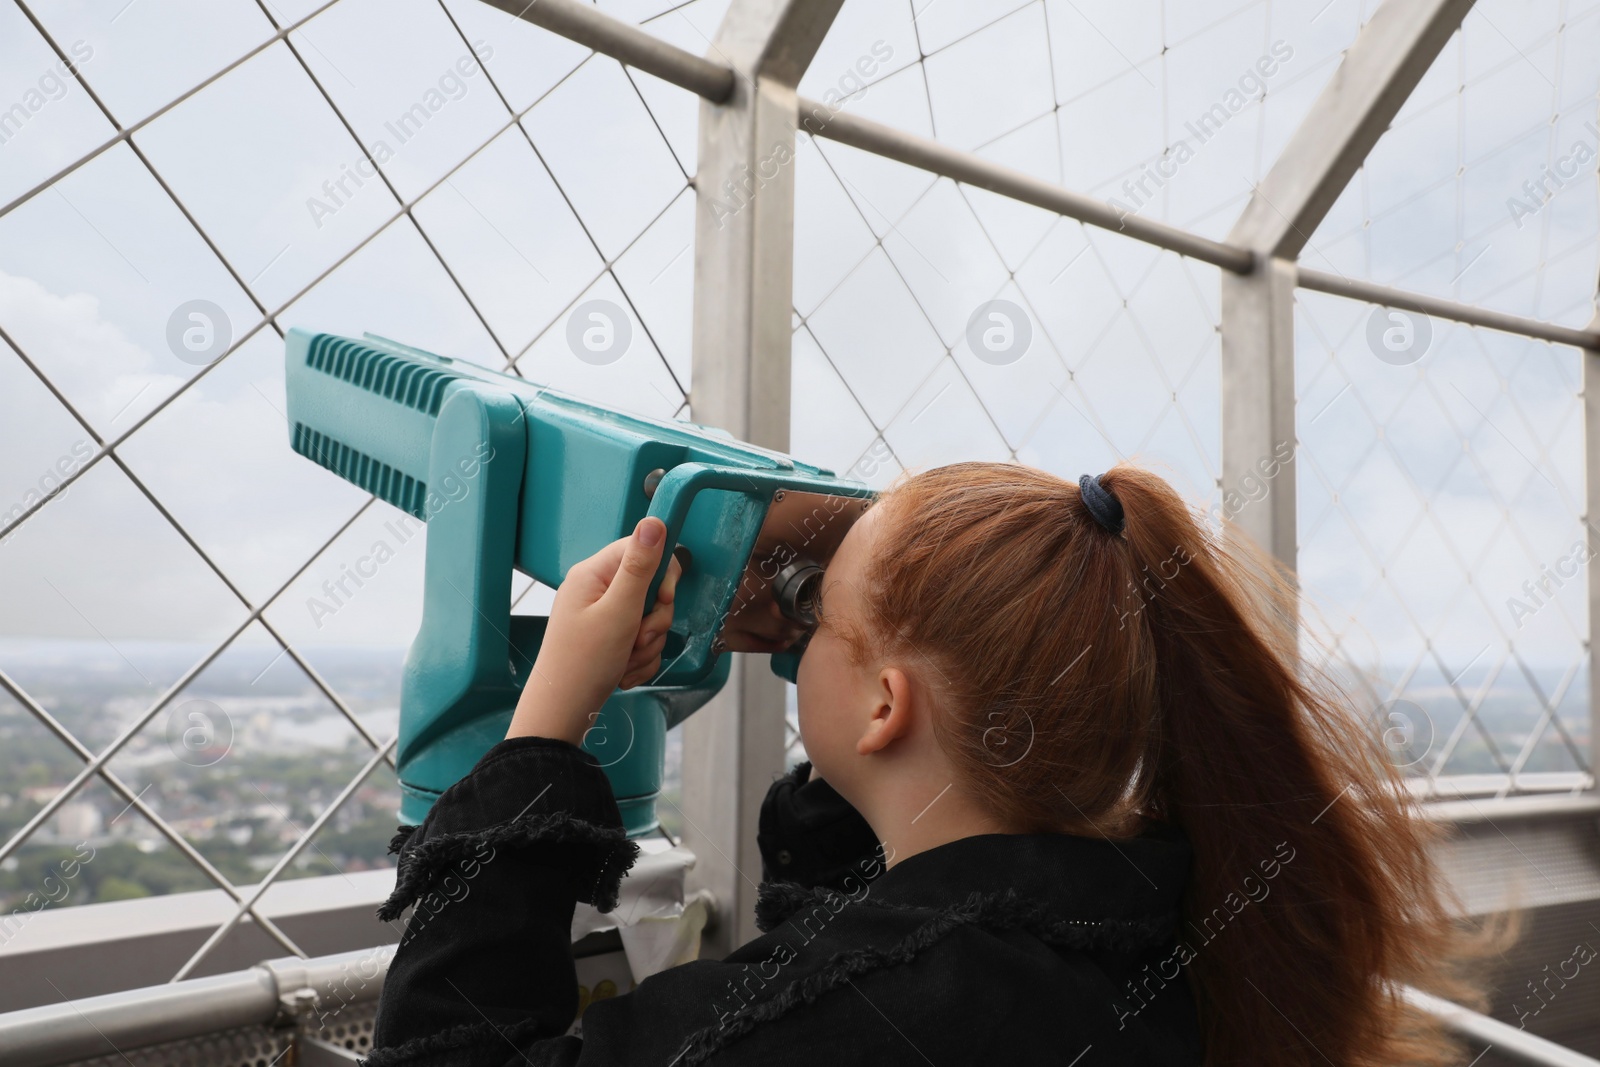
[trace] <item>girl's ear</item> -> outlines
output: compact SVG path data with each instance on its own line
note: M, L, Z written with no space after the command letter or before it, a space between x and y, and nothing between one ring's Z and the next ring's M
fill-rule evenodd
M912 685L906 674L897 667L884 667L879 674L880 691L878 701L857 744L858 755L869 755L885 748L892 742L909 732L913 717Z

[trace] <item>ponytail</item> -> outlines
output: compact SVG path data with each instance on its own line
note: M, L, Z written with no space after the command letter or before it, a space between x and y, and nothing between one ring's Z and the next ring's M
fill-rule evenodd
M1398 773L1333 684L1302 662L1297 631L1298 597L1292 573L1243 538L1222 539L1163 479L1137 466L1120 463L1087 489L1017 464L960 463L912 475L883 493L878 541L866 575L872 643L879 655L910 654L934 660L935 733L969 790L1011 826L1092 836L1129 837L1154 820L1181 825L1195 852L1193 876L1185 896L1178 951L1199 1005L1209 1065L1447 1063L1460 1049L1433 1020L1409 1007L1401 988L1412 983L1476 1007L1484 997L1453 963L1474 951L1455 926L1451 900L1430 853L1436 830L1416 814ZM1100 488L1120 504L1121 524L1107 522L1108 505L1083 496Z
M1368 725L1311 678L1294 653L1295 585L1287 570L1241 537L1228 544L1207 532L1167 484L1150 472L1125 465L1103 480L1124 504L1129 561L1137 570L1177 550L1188 560L1149 600L1143 617L1154 651L1159 728L1147 751L1156 773L1149 785L1153 807L1184 827L1195 850L1195 874L1186 900L1187 930L1209 943L1218 916L1234 927L1222 952L1197 951L1193 965L1211 1063L1263 1062L1255 1050L1282 1049L1283 1062L1408 1063L1422 1048L1404 1049L1404 1035L1419 1028L1398 986L1428 979L1456 936L1430 852L1432 824L1412 814L1398 771L1379 753ZM1238 905L1249 880L1270 872L1276 866L1268 893L1259 904Z

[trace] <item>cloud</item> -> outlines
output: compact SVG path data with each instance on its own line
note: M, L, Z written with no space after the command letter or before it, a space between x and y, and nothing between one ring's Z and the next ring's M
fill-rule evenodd
M0 271L0 320L18 344L87 420L102 434L110 436L132 424L145 411L182 384L186 377L164 372L154 355L127 337L119 326L101 316L99 298L89 293L54 294L35 280ZM14 417L27 418L27 412L17 412Z

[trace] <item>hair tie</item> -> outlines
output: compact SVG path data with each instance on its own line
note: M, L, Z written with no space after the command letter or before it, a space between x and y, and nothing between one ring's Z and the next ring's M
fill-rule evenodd
M1079 484L1081 497L1090 514L1098 524L1113 534L1120 534L1124 527L1124 513L1122 505L1115 495L1100 484L1099 477L1085 474L1079 478Z

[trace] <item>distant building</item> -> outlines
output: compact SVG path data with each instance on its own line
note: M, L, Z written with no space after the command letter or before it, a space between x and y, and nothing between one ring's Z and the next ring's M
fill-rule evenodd
M85 801L69 801L59 809L55 817L55 826L58 837L65 841L84 841L99 834L103 825L103 819L98 809L92 803Z

